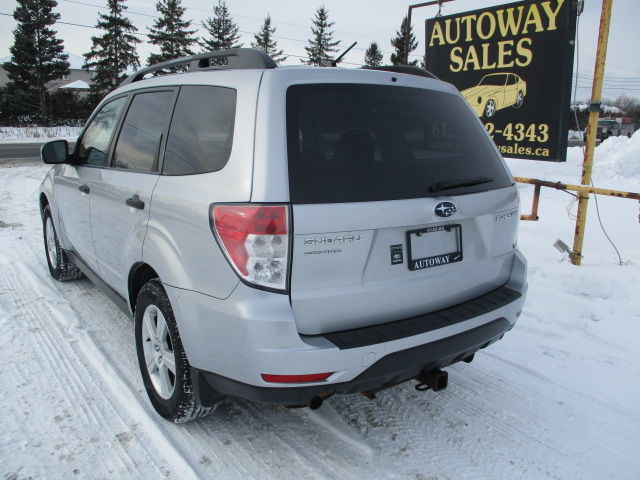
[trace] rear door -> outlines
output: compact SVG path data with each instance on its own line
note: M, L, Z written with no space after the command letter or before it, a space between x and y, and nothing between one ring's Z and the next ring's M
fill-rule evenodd
M511 269L517 216L517 193L511 178L485 130L463 99L453 94L409 87L349 84L315 84L290 86L287 95L287 123L289 186L294 232L290 288L291 303L300 333L316 334L390 321L432 311L474 298L506 283Z
M91 225L99 272L102 278L121 295L126 296L129 265L142 259L142 245L146 231L152 192L158 180L158 159L166 134L175 96L175 89L163 89L151 91L144 91L133 95L116 140L111 161L111 168L102 170L100 177L92 183Z

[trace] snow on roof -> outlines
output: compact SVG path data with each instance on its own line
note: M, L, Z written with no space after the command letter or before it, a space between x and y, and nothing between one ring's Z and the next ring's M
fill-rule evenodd
M58 87L60 89L89 89L90 87L88 83L82 80L77 80L68 84Z
M84 63L84 58L69 51L64 51L68 56L68 61L70 65L70 69L81 70ZM7 56L0 59L0 65L6 62L11 62L12 58L11 56Z
M84 58L75 54L71 52L66 51L64 52L68 54L68 61L70 64L70 68L73 69L82 69L82 67L84 63Z
M605 113L623 114L626 113L617 107L611 105L603 104L601 106L601 111ZM584 111L588 109L589 105L585 103L579 103L571 106L572 110L577 108L580 111Z

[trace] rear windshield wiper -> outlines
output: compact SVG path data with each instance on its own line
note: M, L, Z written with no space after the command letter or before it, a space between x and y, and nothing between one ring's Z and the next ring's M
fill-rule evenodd
M461 187L473 186L481 184L488 183L494 181L494 179L489 177L481 176L464 179L449 181L440 181L433 184L429 186L428 191L432 193L437 193L441 191Z

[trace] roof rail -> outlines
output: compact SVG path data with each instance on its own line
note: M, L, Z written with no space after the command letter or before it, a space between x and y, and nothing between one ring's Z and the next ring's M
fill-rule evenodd
M429 78L438 79L434 74L427 70L416 66L406 65L388 65L386 66L364 66L360 68L365 69L386 71L405 74L421 76Z
M175 59L162 62L146 67L135 72L123 81L120 86L143 80L146 75L174 67L189 64L189 72L212 69L270 69L278 67L273 59L262 50L247 48L236 48L232 49L220 50ZM225 65L211 65L210 59L226 58L228 63Z

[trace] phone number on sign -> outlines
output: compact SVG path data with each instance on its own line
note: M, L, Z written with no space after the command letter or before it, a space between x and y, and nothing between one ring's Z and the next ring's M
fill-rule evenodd
M546 143L549 139L549 126L546 124L532 124L526 125L522 123L508 123L500 130L496 129L494 124L489 122L485 124L486 129L496 143L497 148L504 155L514 154L519 155L529 155L541 157L548 157L550 153L549 149L542 146L538 147L526 145L521 145L517 142ZM511 142L516 142L509 144L501 144L501 139Z
M493 137L499 135L508 141L514 141L518 142L526 139L530 142L544 143L549 140L549 126L546 124L534 124L526 125L522 123L507 123L502 130L496 130L494 123L486 123L485 126L489 134Z

